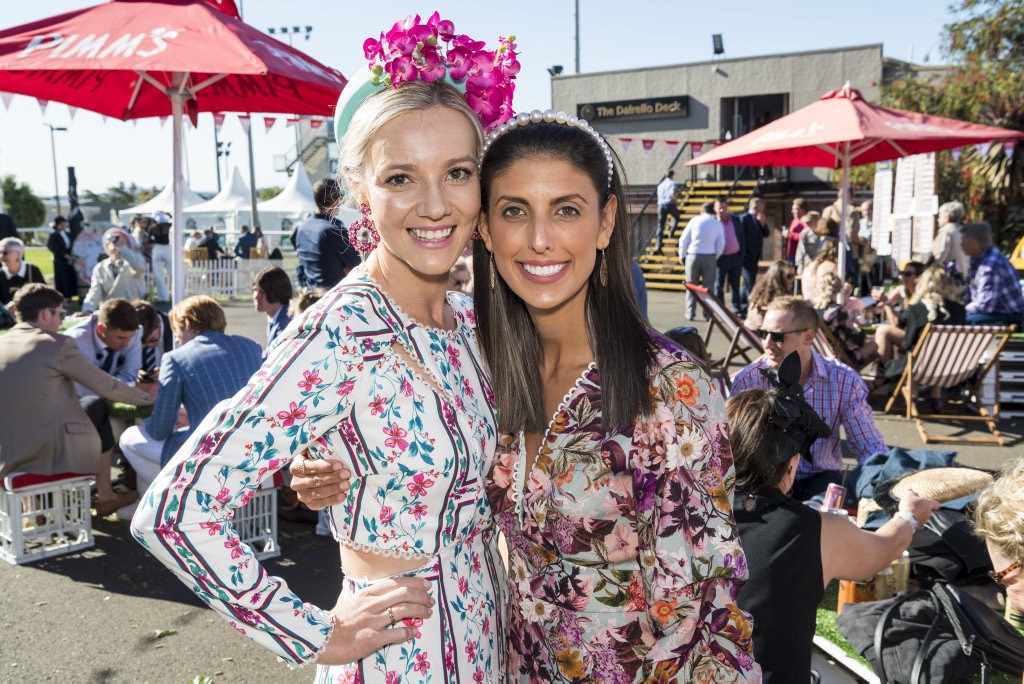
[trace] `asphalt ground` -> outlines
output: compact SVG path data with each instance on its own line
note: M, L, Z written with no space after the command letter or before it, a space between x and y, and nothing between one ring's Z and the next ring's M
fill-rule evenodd
M226 621L210 610L131 538L128 523L112 518L94 520L95 548L18 567L0 561L0 682L310 682L313 669L290 670L274 655L237 634ZM341 584L335 544L314 534L314 526L280 521L281 557L264 562L269 573L282 576L302 598L325 606L332 605ZM1005 447L970 445L956 448L960 464L996 470L1006 459L1021 455L1024 421L1002 421L1000 427L1008 442ZM265 316L254 311L250 301L225 302L229 332L265 342ZM650 292L649 313L653 326L661 331L684 323L682 293ZM876 421L889 444L918 449L923 446L912 421L875 412ZM727 342L716 334L710 344L712 355L723 353Z

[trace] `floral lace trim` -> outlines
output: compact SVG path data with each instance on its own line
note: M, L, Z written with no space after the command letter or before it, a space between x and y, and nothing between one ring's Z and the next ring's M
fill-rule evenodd
M517 516L521 524L524 519L523 494L526 465L525 432L521 429L518 436L519 456L514 465L512 476L512 498L516 506ZM591 372L597 366L596 361L591 361L578 377L574 383L565 394L553 413L541 440L533 467L535 468L540 459L540 451L543 447L559 414L564 410L573 395Z
M389 558L397 558L407 560L412 560L424 558L429 558L435 555L434 553L421 552L402 549L385 549L365 543L346 539L338 539L339 544L354 551L365 552L377 556Z
M310 664L317 665L319 657L323 652L333 636L337 622L335 616L331 613L328 633L319 646L313 652L312 657L307 659L296 665L289 663L289 668L293 670L300 669Z
M455 340L463 327L464 323L454 306L449 299L450 294L446 292L445 297L445 303L452 311L457 326L453 330L425 325L412 316L407 314L397 302L371 275L365 265L359 266L361 276L379 292L396 312L401 320L403 330L407 330L410 323L426 332L439 335Z

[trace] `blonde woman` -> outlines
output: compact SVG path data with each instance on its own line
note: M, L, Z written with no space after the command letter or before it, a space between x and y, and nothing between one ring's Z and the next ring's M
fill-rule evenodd
M902 317L906 324L901 342L902 352L908 352L915 347L927 323L951 325L962 325L966 323L966 311L964 305L952 299L956 286L947 270L938 264L934 264L923 271L917 281L910 303ZM891 380L900 378L906 366L906 354L885 362L884 377ZM941 388L936 387L931 390L930 407L933 412L939 412L945 408L945 403L941 396Z
M975 509L975 532L984 539L993 565L992 579L1005 590L1009 609L1007 613L1011 625L1024 634L1024 513L1024 458L1018 458L1008 462L1004 467L1002 475L979 495Z

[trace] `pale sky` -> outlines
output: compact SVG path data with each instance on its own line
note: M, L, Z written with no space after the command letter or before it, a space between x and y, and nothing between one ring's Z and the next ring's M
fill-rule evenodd
M941 62L940 47L943 26L949 22L948 0L864 0L855 4L818 0L775 0L771 2L664 0L519 0L515 2L489 2L478 0L438 0L420 7L408 1L362 2L334 0L240 0L244 20L258 28L313 25L309 40L296 36L294 46L348 76L364 66L362 42L412 12L426 17L436 9L455 23L456 30L495 46L498 35L516 35L522 70L517 80L515 108L526 110L551 106L549 66L560 64L567 75L575 72L575 1L580 5L580 72L588 73L705 61L712 58L712 33L722 33L726 59L881 43L886 56L921 63L927 54L932 64ZM121 181L142 187L163 186L171 177L171 126L152 119L120 123L80 109L72 120L66 105L51 101L44 116L34 98L16 95L8 111L0 104L0 176L12 174L42 196L53 197L54 183L49 130L44 123L69 129L55 134L62 202L66 202L66 166L75 165L80 189L102 192ZM198 129L186 129L186 176L194 190L208 194L217 191L212 115L201 114ZM294 133L281 118L268 133L257 114L252 125L257 187L287 184L287 174L273 171L273 156L294 149ZM46 0L38 3L2 0L1 29L96 4L87 0ZM230 165L240 167L248 184L247 142L237 118L229 113L219 139L231 142Z

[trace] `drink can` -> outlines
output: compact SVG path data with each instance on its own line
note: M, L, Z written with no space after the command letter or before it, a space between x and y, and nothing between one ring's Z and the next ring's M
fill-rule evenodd
M845 498L846 488L841 485L830 483L827 488L824 496L823 507L824 510L842 509Z

